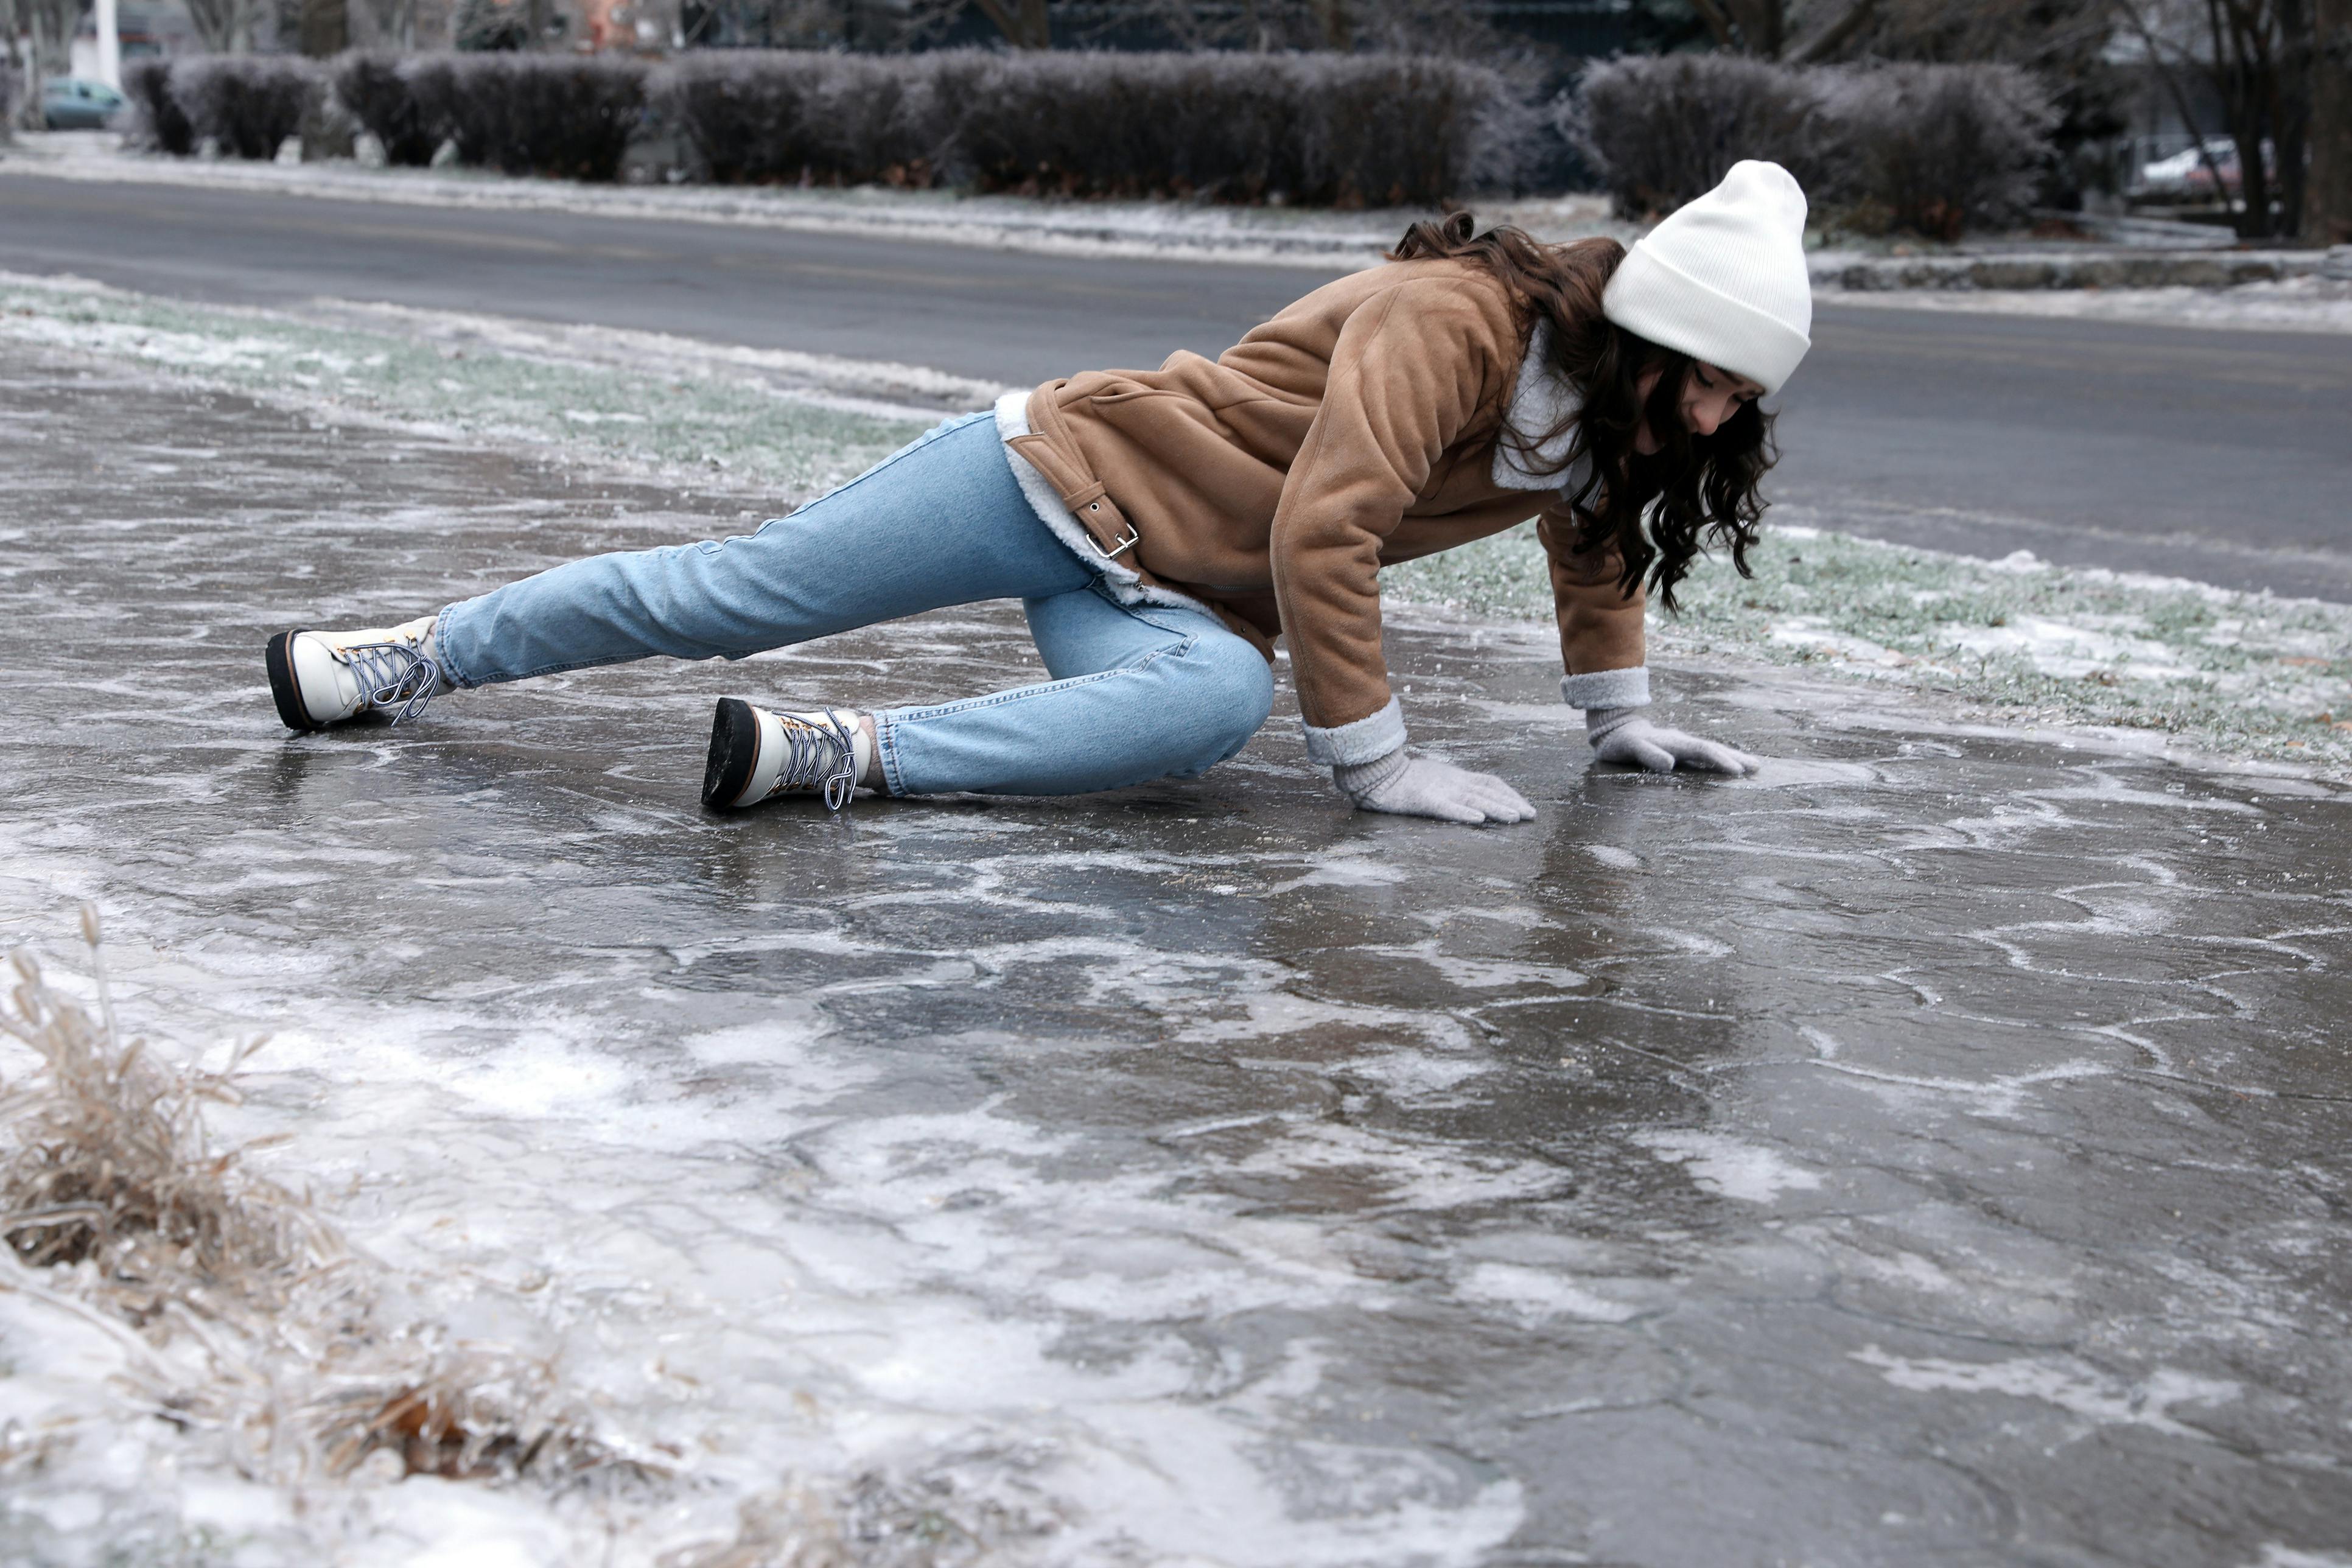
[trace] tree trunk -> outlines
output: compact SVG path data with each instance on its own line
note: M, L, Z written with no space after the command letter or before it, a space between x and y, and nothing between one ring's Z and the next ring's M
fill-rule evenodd
M2277 179L2281 214L2274 233L2284 237L2300 233L2306 186L2306 158L2311 114L2311 15L2308 0L2275 0L2280 25L2273 122L2278 163Z
M1346 0L1317 0L1316 9L1326 47L1339 52L1349 52L1353 46L1352 20L1348 12Z
M974 0L980 9L1014 47L1041 49L1051 48L1050 23L1046 9L1046 0L1016 0L1018 11L1012 9L1004 0Z
M2304 206L2303 237L2329 245L2352 244L2352 0L2314 0L2314 37L2309 67L2310 157Z
M1726 6L1738 30L1746 52L1762 59L1778 59L1785 48L1787 30L1787 9L1785 0L1726 0Z
M351 44L348 0L300 0L299 38L300 52L310 58L324 58L340 53Z

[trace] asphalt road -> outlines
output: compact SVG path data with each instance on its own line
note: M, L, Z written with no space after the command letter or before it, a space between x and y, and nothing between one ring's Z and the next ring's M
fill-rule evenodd
M130 288L206 300L270 304L322 296L627 326L715 340L911 363L1016 383L1097 366L1153 364L1177 347L1213 353L1319 279L1309 271L1196 262L1080 259L698 224L413 207L0 174L0 269L85 275ZM1782 515L1908 542L1997 556L2025 548L2051 560L2189 575L2217 583L2352 601L2351 340L2339 336L2222 331L1826 306L1817 315L1815 350L1783 396Z

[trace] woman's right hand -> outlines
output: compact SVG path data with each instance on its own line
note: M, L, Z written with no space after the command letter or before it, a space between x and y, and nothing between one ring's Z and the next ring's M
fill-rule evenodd
M1360 809L1470 824L1511 823L1533 820L1536 809L1512 787L1495 775L1465 770L1434 758L1412 756L1402 747L1368 763L1335 765L1332 775L1339 789Z
M1597 760L1662 773L1673 772L1678 767L1739 776L1759 772L1761 760L1736 748L1655 724L1640 716L1639 709L1601 709L1587 711L1588 738Z

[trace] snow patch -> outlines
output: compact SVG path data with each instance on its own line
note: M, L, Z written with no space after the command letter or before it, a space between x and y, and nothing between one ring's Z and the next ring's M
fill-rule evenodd
M1659 1160L1685 1167L1694 1183L1704 1190L1744 1202L1767 1205L1777 1201L1783 1192L1820 1189L1823 1182L1820 1174L1792 1163L1776 1152L1742 1142L1724 1135L1701 1131L1645 1131L1633 1132L1630 1141L1649 1150Z
M1594 1292L1559 1272L1510 1264L1489 1262L1477 1265L1461 1280L1458 1289L1465 1296L1506 1306L1526 1320L1538 1321L1555 1316L1601 1323L1625 1322L1640 1315L1643 1309Z
M2042 1401L2099 1425L2139 1426L2170 1436L2209 1440L2207 1434L2174 1419L2170 1413L2176 1405L2227 1404L2240 1396L2241 1385L2233 1381L2206 1378L2161 1367L2137 1384L2126 1384L2071 1358L2025 1358L1996 1363L1966 1363L1937 1358L1912 1359L1890 1354L1874 1345L1850 1354L1853 1360L1879 1370L1890 1384L1911 1391L1989 1394Z

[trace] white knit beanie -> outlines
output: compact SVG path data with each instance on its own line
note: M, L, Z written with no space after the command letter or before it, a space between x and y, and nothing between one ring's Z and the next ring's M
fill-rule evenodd
M1802 239L1808 204L1795 179L1778 163L1742 160L1713 190L1684 205L1633 246L1604 289L1603 312L1609 320L1642 337L1758 382L1769 394L1778 391L1810 347L1811 293Z

